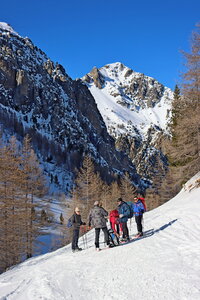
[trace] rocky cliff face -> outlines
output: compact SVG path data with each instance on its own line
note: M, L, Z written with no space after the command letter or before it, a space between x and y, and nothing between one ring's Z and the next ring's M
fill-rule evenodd
M27 133L31 136L35 148L42 160L47 174L52 177L52 172L56 173L56 168L59 167L62 172L62 180L60 176L60 184L65 186L67 179L72 178L75 168L79 167L85 154L88 153L93 157L101 174L104 179L111 180L112 174L127 171L131 173L134 181L139 185L139 179L134 166L125 154L116 150L114 140L108 133L103 119L97 108L95 101L89 90L80 80L74 81L68 76L62 66L51 61L44 52L39 49L27 38L23 38L13 31L12 28L4 23L0 23L0 110L1 124L3 128L22 137ZM49 168L49 164L54 165L54 168Z
M164 176L167 166L167 160L162 151L162 137L169 134L167 127L171 114L171 104L173 97L172 91L164 86L156 80L143 74L135 72L121 63L114 63L105 66L99 69L95 67L92 71L82 78L83 82L87 85L95 99L99 110L106 124L108 132L115 140L116 147L120 150L125 152L136 166L138 173L144 178L154 180L157 173Z

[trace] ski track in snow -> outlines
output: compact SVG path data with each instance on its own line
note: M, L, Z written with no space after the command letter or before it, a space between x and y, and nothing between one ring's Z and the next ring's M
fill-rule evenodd
M146 235L142 238L114 248L99 252L94 251L94 229L87 234L88 248L78 253L71 253L71 244L54 252L30 259L8 271L0 276L0 300L7 300L59 300L71 299L76 300L94 300L142 299L153 300L158 299L175 300L195 300L200 299L200 240L199 236L200 226L199 216L200 210L200 188L190 191L182 191L174 198L160 207L144 214L144 226ZM136 227L133 218L130 228L131 237L136 231ZM79 240L79 246L84 247L82 236ZM101 233L101 247L104 248L103 237Z

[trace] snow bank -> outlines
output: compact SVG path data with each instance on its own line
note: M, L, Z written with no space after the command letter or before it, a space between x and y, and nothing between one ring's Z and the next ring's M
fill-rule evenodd
M10 270L0 276L0 299L31 300L43 299L56 300L72 299L76 300L121 299L171 299L200 299L200 264L200 241L199 237L200 223L199 215L200 211L200 173L191 180L175 198L158 208L146 213L144 217L144 226L146 234L144 238L118 247L95 253L94 246L94 230L87 234L87 248L81 237L79 245L87 249L78 253L72 253L69 245L54 252L30 259ZM130 236L137 231L133 220L130 229Z

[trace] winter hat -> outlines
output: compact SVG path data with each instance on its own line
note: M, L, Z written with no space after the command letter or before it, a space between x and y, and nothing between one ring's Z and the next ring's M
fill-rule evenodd
M122 202L123 201L121 197L117 199L117 202Z
M98 206L99 205L99 201L95 201L94 204L94 206Z

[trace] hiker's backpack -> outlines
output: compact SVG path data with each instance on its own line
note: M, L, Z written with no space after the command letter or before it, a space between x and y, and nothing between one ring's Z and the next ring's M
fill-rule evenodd
M137 198L141 201L144 207L144 212L148 211L147 210L145 199L141 197Z
M117 209L110 211L109 218L110 218L110 222L115 224L119 224L118 218L119 220L119 214Z
M73 224L72 223L72 217L74 216L71 216L68 220L67 224L67 228L71 228Z
M129 216L127 216L130 220L133 216L133 204L130 200L129 202L125 202L127 205L129 209Z
M111 229L108 229L109 238L110 242L112 245L113 246L117 246L121 243L119 243L119 239L113 230L114 229L109 228Z

